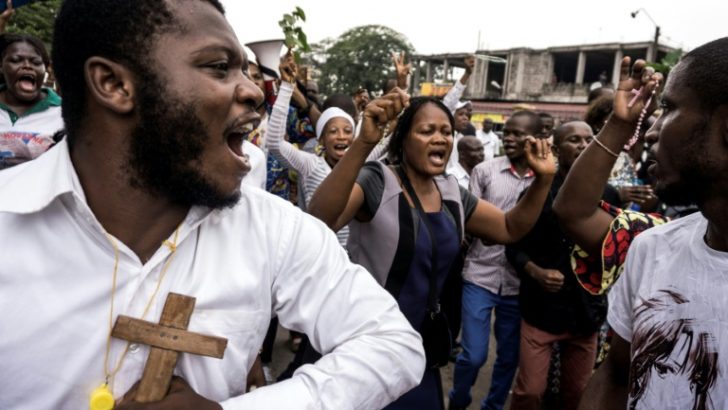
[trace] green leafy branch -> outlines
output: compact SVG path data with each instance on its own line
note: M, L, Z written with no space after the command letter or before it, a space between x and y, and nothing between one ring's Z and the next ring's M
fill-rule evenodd
M296 7L292 13L288 14L284 14L282 19L278 23L281 28L282 28L285 38L284 42L289 49L295 49L303 52L307 52L311 50L307 40L307 37L299 23L300 22L306 22L306 16L304 12L300 7Z

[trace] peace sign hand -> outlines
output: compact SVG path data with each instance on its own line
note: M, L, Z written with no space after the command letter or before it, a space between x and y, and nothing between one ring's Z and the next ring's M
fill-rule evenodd
M614 98L614 109L613 114L616 118L629 123L637 123L641 113L650 97L653 96L645 113L645 117L650 116L655 110L657 106L657 99L656 95L659 87L663 80L662 74L658 73L651 67L647 67L645 61L640 59L636 61L632 67L630 75L630 65L631 61L630 57L624 57L621 63L620 72L620 80Z

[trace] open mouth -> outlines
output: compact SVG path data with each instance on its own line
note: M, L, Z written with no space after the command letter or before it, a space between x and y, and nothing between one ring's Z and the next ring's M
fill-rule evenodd
M445 165L446 151L443 149L435 149L431 151L430 151L428 155L428 157L433 165L437 166L441 166Z
M254 131L257 127L259 121L251 121L239 125L230 130L226 134L226 138L228 146L233 154L240 159L247 161L247 157L243 152L242 146L244 141L247 139L248 135Z
M32 92L36 91L36 80L34 75L24 74L19 77L16 83L18 88L19 89L24 92Z
M349 147L349 145L347 144L335 144L333 148L334 148L334 150L342 152L346 152L346 151Z

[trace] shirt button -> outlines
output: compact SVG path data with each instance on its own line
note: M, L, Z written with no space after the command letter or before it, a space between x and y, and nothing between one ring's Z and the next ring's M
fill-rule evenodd
M129 345L129 352L132 354L134 354L138 352L140 348L139 344L135 343L133 343Z

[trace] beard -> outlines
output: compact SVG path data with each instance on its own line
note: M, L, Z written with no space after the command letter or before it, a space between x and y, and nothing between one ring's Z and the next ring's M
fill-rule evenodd
M193 103L186 103L171 94L156 75L143 68L139 72L139 96L137 100L139 123L132 132L128 166L130 184L153 195L165 198L175 204L187 207L197 205L217 209L232 207L239 201L241 191L223 192L202 173L204 147L209 137L203 123L196 114Z

